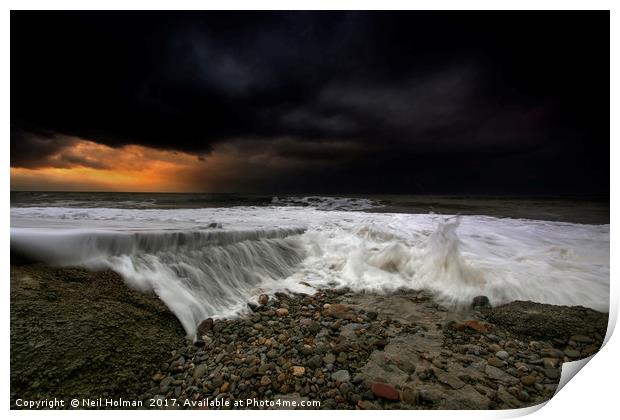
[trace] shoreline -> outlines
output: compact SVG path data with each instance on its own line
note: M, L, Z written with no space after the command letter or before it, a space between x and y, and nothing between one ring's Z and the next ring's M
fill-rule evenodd
M314 296L277 294L241 317L204 323L197 345L187 342L180 324L155 295L131 291L115 273L36 265L11 265L11 407L17 398L54 397L120 397L141 400L187 399L197 404L208 400L237 401L256 399L321 402L321 408L366 409L496 409L525 407L549 400L558 385L561 363L589 356L599 350L607 325L607 314L580 307L565 307L518 301L495 308L452 312L434 302L431 295L423 291L401 291L390 294L356 293L345 290L319 290Z

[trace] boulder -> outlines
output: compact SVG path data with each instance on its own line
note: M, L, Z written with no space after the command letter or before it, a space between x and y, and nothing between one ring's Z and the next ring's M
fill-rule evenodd
M490 309L485 316L489 322L509 331L523 339L534 340L556 340L566 341L576 336L580 339L589 338L592 332L604 337L607 328L608 314L599 312L592 309L579 306L558 306L543 304L527 301L516 301L511 303Z
M487 296L478 296L474 297L471 304L471 308L474 309L485 308L489 308L491 307L490 302Z
M212 318L207 318L200 323L197 329L197 331L199 336L205 335L210 331L213 329L214 321Z

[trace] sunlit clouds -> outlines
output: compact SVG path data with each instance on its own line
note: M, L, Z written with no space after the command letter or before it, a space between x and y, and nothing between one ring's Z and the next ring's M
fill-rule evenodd
M269 142L252 140L238 140L215 145L209 154L200 155L135 145L128 145L116 148L81 139L65 137L56 139L56 143L65 145L43 159L15 163L11 169L11 189L16 190L104 191L127 191L144 192L159 191L182 192L205 192L244 191L275 181L285 185L287 177L300 175L317 176L316 172L329 172L337 169L351 160L359 159L372 152L372 146L362 147L352 142L340 141L305 142L289 138L275 139Z
M114 148L85 140L75 140L66 148L51 156L44 162L39 162L36 168L11 167L11 188L17 190L66 190L117 191L194 191L195 187L177 175L189 171L198 171L205 164L197 156L182 152L166 151L141 146L131 145Z

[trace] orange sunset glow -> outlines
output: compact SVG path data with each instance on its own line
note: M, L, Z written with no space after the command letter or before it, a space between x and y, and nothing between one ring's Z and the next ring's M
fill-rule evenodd
M201 170L206 163L194 155L173 151L166 151L135 145L129 145L118 148L114 148L85 140L76 140L74 144L48 159L42 167L31 168L11 167L11 187L15 190L79 190L102 191L134 191L138 192L169 191L189 192L197 189L182 175Z
M64 145L60 150L45 158L11 166L11 189L17 191L107 191L130 192L222 192L250 190L254 184L279 177L284 177L297 170L307 168L311 162L332 165L323 155L314 156L313 161L297 156L282 156L291 151L301 150L312 154L325 149L328 153L349 152L351 145L341 142L309 144L299 144L289 139L279 139L265 144L254 141L234 141L223 144L216 144L208 154L202 155L170 150L165 150L137 145L127 145L115 148L88 140L64 136L56 139Z

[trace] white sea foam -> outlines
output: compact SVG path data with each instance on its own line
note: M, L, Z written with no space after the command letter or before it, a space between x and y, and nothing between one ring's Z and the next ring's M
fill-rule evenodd
M354 211L366 210L382 206L370 199L362 198L331 197L317 196L293 197L286 197L280 198L276 196L272 198L272 205L280 207L284 206L303 207L311 207L320 210L331 210Z
M607 312L609 303L609 225L588 225L476 216L449 217L436 215L378 214L349 211L324 211L311 207L236 207L207 209L144 210L89 208L11 208L11 245L14 250L54 264L83 266L94 269L108 268L120 273L129 285L144 290L154 290L178 317L190 336L201 320L209 316L230 316L244 309L246 303L260 293L282 290L313 292L303 282L315 287L349 287L354 290L392 291L401 288L433 290L439 300L448 305L466 305L476 295L487 295L494 305L516 300L529 300L551 304L582 305Z

